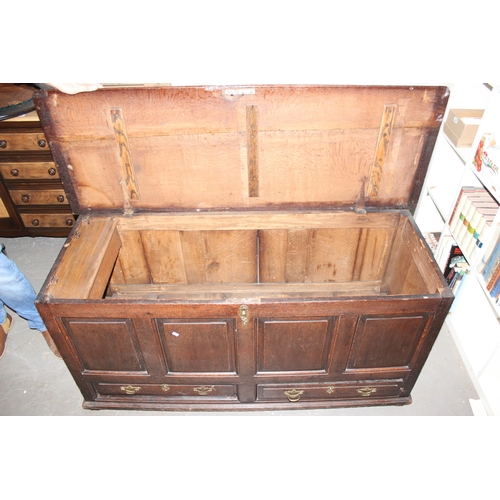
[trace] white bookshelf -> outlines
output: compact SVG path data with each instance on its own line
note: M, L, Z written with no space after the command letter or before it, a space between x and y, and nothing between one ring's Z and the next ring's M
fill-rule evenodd
M451 234L448 224L462 186L484 187L500 202L500 192L496 192L488 178L478 173L473 166L472 160L481 136L483 132L498 130L500 138L500 93L497 86L490 88L481 83L475 84L448 84L450 91L448 110L454 108L465 109L485 109L484 114L472 148L456 148L441 129L430 164L423 191L415 212L415 220L424 234L428 232L441 232L442 236L435 255L443 254L445 245ZM500 308L489 294L483 279L477 270L477 266L482 256L481 252L477 253L468 261L472 271L462 281L447 319L447 323L478 393L487 415L500 415ZM500 210L493 224L500 223ZM448 117L446 112L443 122Z

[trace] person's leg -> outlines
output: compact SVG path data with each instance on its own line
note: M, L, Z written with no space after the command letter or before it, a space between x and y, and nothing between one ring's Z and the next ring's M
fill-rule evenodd
M36 294L31 284L13 261L0 251L0 300L7 306L14 311L20 316L27 320L30 328L44 332L46 327L35 306ZM0 310L0 320L2 319Z
M0 324L3 324L5 321L7 317L7 314L3 303L0 299Z
M13 261L0 251L0 301L3 305L0 309L0 321L5 314L4 304L14 311L20 316L27 320L30 328L35 329L41 332L50 348L56 356L61 357L54 343L51 338L43 321L36 308L35 304L36 294L31 284L22 272Z

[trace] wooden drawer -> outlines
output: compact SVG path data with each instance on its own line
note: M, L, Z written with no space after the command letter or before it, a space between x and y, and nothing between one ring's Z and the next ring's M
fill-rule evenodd
M308 384L283 384L257 385L257 401L273 401L277 402L288 401L292 402L325 400L338 399L363 399L393 397L397 397L403 384L403 379L394 379L396 380L374 381L365 381L362 383L330 383Z
M225 399L230 398L236 399L236 387L233 385L206 385L202 384L194 385L156 384L126 383L119 384L113 383L97 383L93 385L100 395L123 395L179 397L188 397L212 399L223 398Z
M62 189L56 189L32 190L28 189L18 190L10 190L11 197L16 205L49 205L68 204L64 190Z
M5 180L19 180L42 179L59 179L59 174L54 162L9 162L7 163L0 163L0 172Z
M0 151L49 151L49 147L48 142L43 132L4 132L0 131Z
M66 213L24 213L20 214L24 224L27 228L58 227L72 227L76 219L72 213L68 212Z

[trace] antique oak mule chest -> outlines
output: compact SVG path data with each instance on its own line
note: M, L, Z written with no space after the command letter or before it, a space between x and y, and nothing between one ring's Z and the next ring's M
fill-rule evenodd
M412 217L448 99L448 89L441 87L254 86L181 87L108 89L74 95L42 90L34 99L73 211L79 217L37 298L37 306L83 396L85 409L216 410L250 410L405 404L445 319L453 298Z

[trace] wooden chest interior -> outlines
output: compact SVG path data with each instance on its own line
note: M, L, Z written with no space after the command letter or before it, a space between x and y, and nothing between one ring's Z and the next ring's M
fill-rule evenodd
M232 300L255 301L284 298L297 299L345 296L356 297L439 294L445 288L433 264L433 260L408 214L396 212L362 214L325 211L321 213L248 213L148 215L131 218L121 216L109 217L89 217L83 219L59 268L59 275L72 277L49 284L45 292L54 298L78 299L183 300Z
M73 209L80 216L38 298L37 306L90 408L229 409L296 408L376 404L405 404L451 304L452 296L410 213L417 201L447 99L446 88L257 86L243 87L116 89L72 96L43 91L34 99Z

